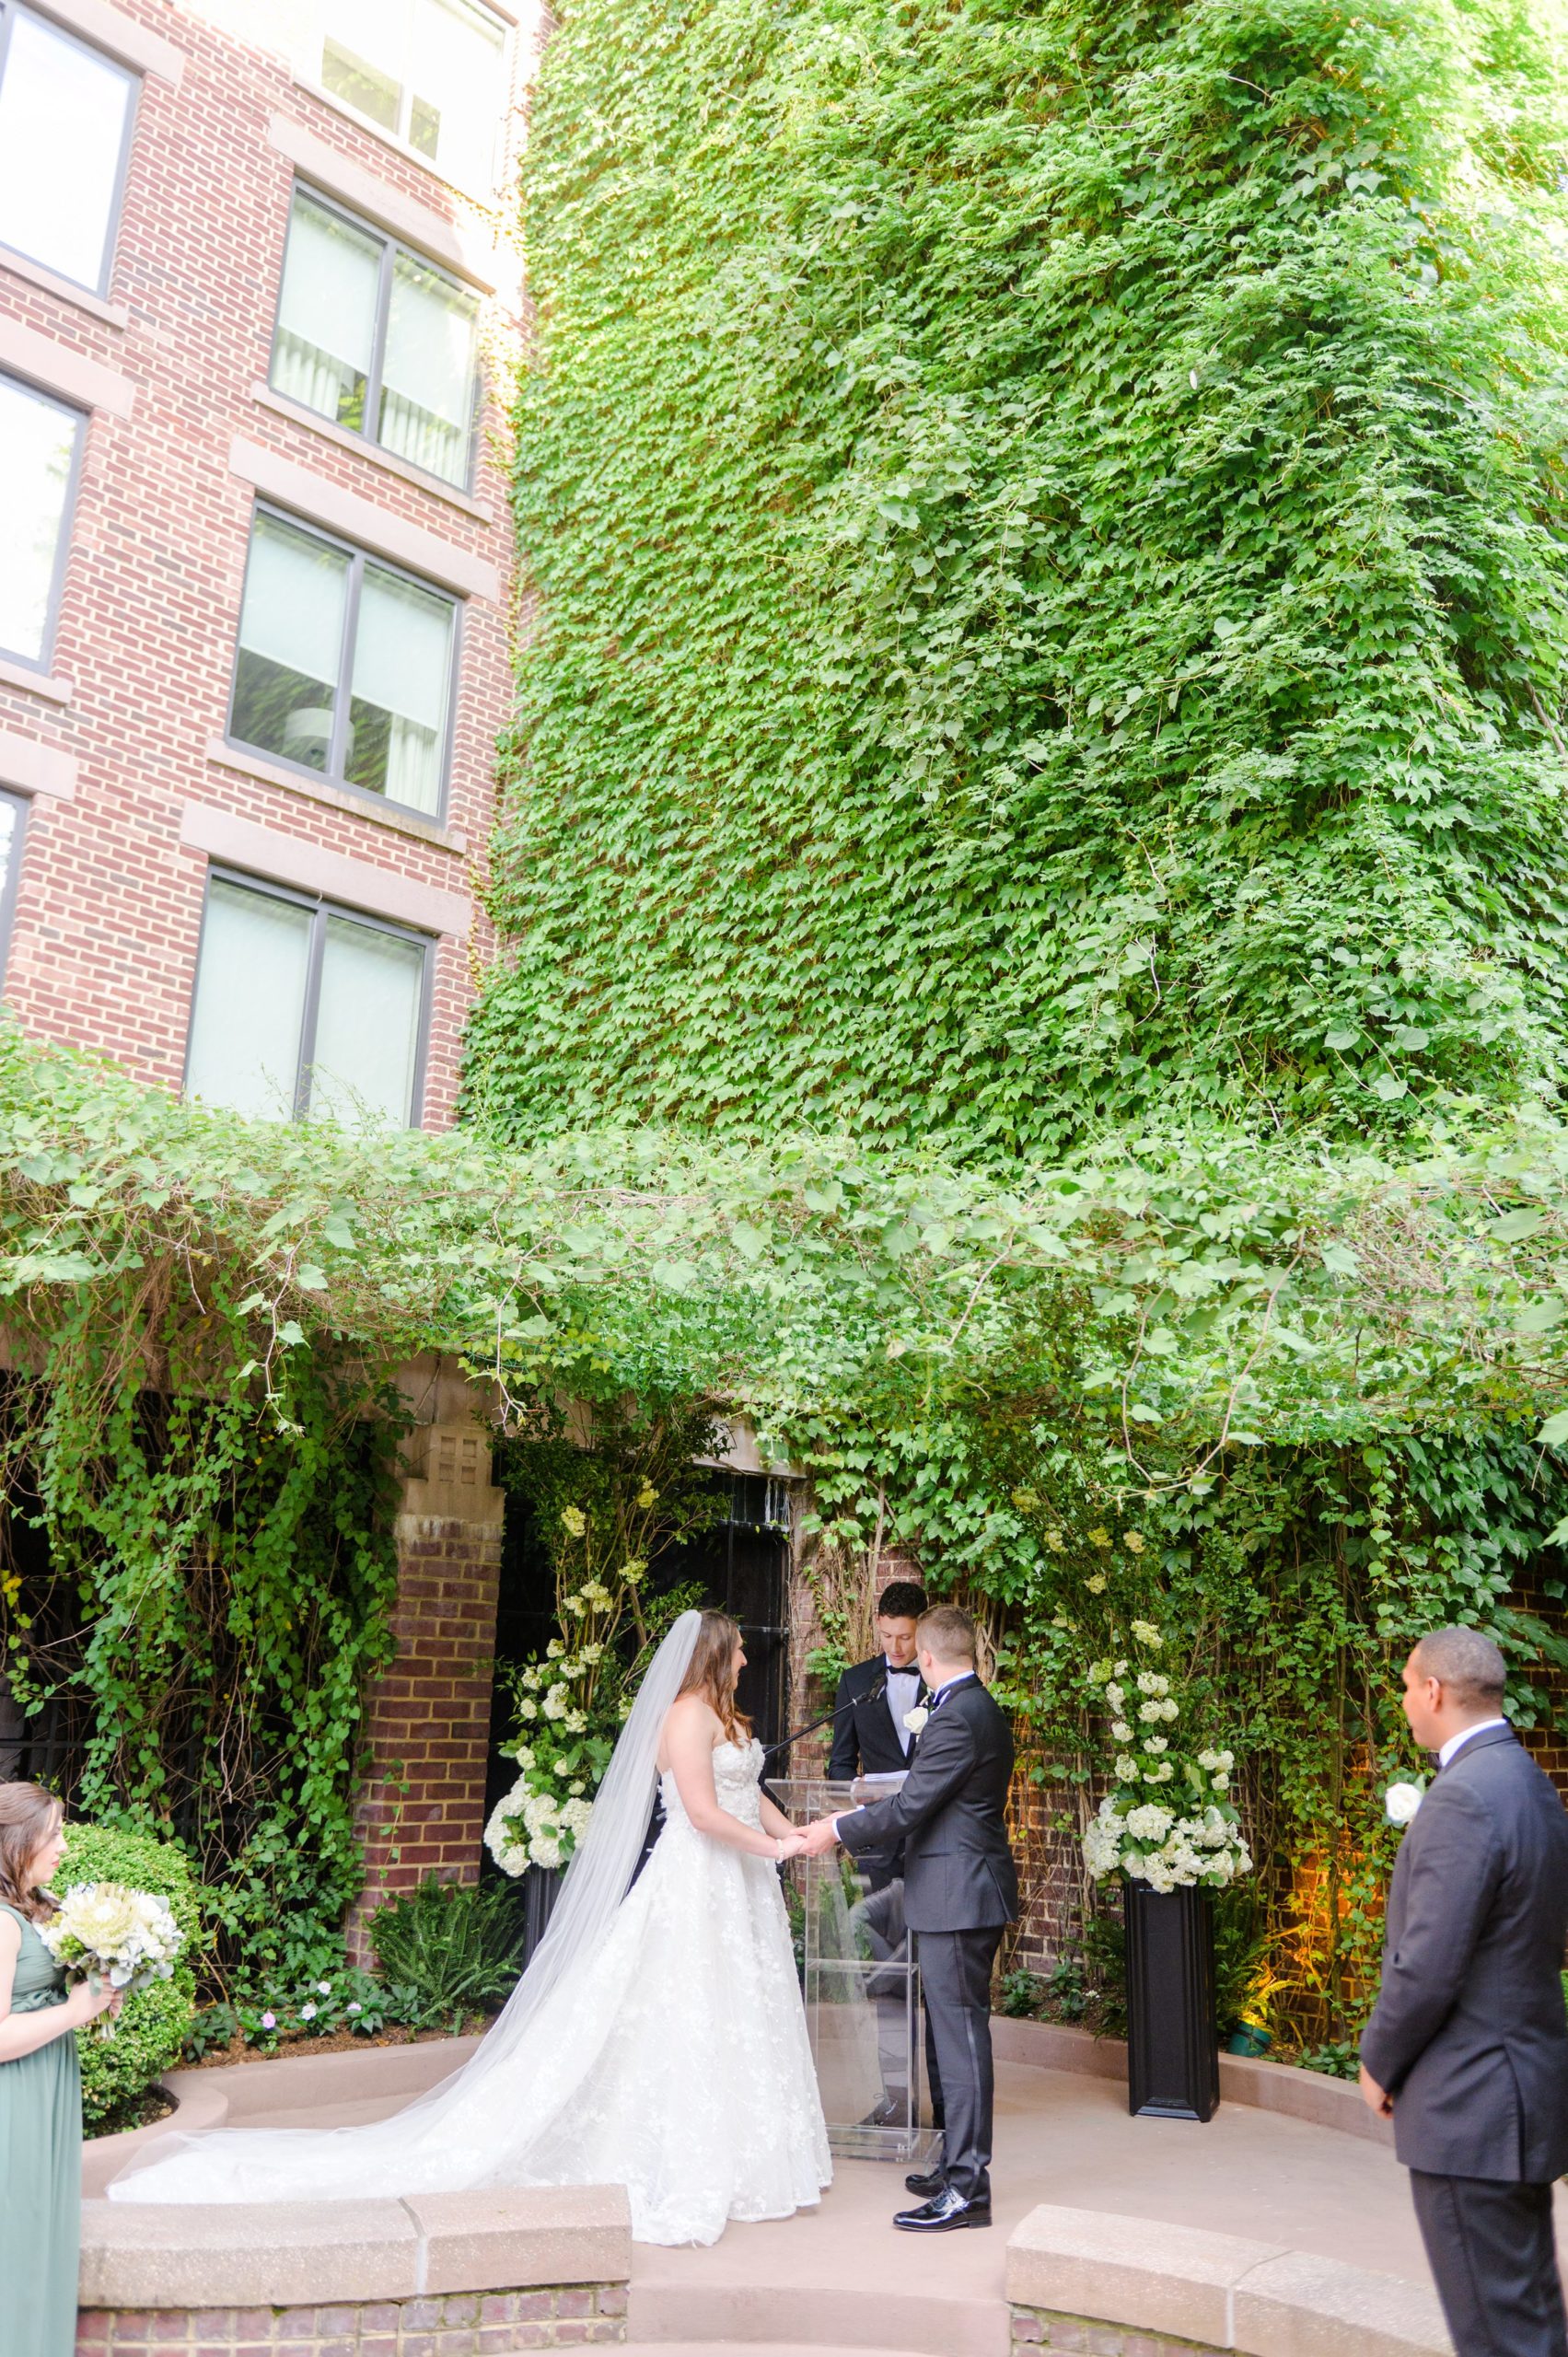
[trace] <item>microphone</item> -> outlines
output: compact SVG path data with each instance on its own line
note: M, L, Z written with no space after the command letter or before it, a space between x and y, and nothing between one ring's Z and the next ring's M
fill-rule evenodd
M886 1695L888 1679L885 1672L865 1695L854 1697L816 1719L796 1729L764 1750L764 1759L770 1759L791 1747L795 1742L830 1724L844 1712L881 1699Z

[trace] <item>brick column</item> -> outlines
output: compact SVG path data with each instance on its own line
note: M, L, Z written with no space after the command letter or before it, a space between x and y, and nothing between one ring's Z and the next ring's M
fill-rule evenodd
M491 1482L489 1444L483 1429L471 1421L422 1425L407 1451L408 1471L396 1531L401 1579L393 1622L397 1657L371 1691L366 1714L371 1761L356 1820L366 1859L366 1886L350 1919L350 1952L357 1962L367 1958L367 1917L387 1896L412 1888L428 1875L458 1884L476 1881L481 1860L502 1537L504 1493Z

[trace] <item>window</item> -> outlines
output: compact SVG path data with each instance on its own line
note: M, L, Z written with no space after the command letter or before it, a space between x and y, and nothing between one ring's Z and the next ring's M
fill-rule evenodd
M0 653L41 668L47 665L67 551L67 518L73 504L84 420L81 414L17 379L0 376Z
M187 1059L186 1094L252 1117L330 1117L349 1123L409 1125L416 1119L424 1039L428 944L416 935L271 885L215 871L209 881Z
M0 970L8 954L26 811L25 800L9 793L0 790Z
M504 110L505 27L474 0L323 0L320 84L335 99L436 166L445 177L472 190L486 192L495 184L498 134Z
M476 297L429 262L301 188L294 198L270 375L273 389L459 488L469 482L476 389Z
M95 293L106 289L137 86L136 76L25 7L0 0L0 243Z
M447 752L457 607L453 599L291 519L259 508L253 521L243 598L229 727L231 740L416 810L436 814L441 803Z

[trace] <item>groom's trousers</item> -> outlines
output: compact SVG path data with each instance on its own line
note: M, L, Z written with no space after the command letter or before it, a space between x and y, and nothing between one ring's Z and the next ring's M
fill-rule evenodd
M990 2027L992 1970L1004 1926L972 1930L918 1933L917 1948L927 2021L927 2049L933 2105L943 2129L942 2172L947 2187L966 2200L989 2200L993 2106L993 2066Z

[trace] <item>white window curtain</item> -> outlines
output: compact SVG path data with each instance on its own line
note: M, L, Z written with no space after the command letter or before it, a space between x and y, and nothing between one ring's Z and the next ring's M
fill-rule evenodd
M310 1091L310 1111L354 1126L388 1123L403 1127L411 1121L418 1045L424 953L420 945L333 914L327 919Z
M340 662L350 562L343 552L263 513L256 517L252 532L240 629L240 648L308 680L314 699L330 709L334 701Z
M375 733L362 724L376 714L390 715L383 790L389 798L421 810L435 811L439 804L443 749L448 707L454 610L450 603L369 563L363 574L351 694L362 743Z
M51 601L80 418L9 379L0 378L0 649L28 663L42 663L47 652Z
M384 361L379 435L386 447L447 481L459 484L467 482L473 402L477 306L473 298L411 255L400 250L394 259Z
M104 284L127 116L135 91L135 77L34 17L17 12L13 17L0 87L0 241L81 285L99 290Z
M365 396L373 357L383 248L381 241L363 232L302 191L296 195L291 219L272 373L273 388L333 420L359 428L366 426Z
M190 1038L186 1087L189 1095L255 1118L289 1119L295 1112L314 911L219 877L210 886Z

